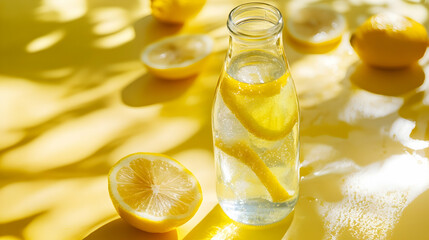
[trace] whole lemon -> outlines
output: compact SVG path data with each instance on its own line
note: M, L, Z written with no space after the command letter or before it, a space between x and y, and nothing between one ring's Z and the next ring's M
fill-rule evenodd
M352 46L361 59L366 63L372 66L382 68L400 68L408 66L418 61L425 53L428 43L428 37L427 32L424 26L410 18L393 13L387 12L375 15L366 20L352 35L350 41Z
M176 24L182 24L184 23L199 13L199 12L203 7L206 1L207 0L151 0L151 5L152 15L158 20L162 22Z

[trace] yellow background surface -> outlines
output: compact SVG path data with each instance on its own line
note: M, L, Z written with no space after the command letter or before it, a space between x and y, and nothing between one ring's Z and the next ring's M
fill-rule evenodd
M149 1L141 0L2 0L0 4L0 239L62 240L75 239L293 239L429 239L429 126L429 83L425 77L429 70L428 53L417 65L407 69L388 72L369 68L361 63L348 42L351 32L369 16L387 9L409 16L429 27L428 5L410 3L398 0L378 0L322 1L346 17L348 29L339 47L325 53L313 54L285 41L286 52L299 97L302 116L301 125L301 173L300 198L294 212L284 221L269 227L247 227L231 221L223 214L216 200L210 117L214 91L227 49L228 37L225 21L230 10L243 1L209 0L197 17L181 27L159 24L150 14ZM177 159L194 173L202 185L204 200L195 217L177 230L163 234L151 234L136 230L119 219L108 196L107 173L111 166L123 156L137 151L165 153ZM182 33L207 33L215 40L215 47L206 67L198 77L178 82L161 81L148 74L139 59L141 50L150 43L163 37ZM272 1L287 16L289 10L317 1Z

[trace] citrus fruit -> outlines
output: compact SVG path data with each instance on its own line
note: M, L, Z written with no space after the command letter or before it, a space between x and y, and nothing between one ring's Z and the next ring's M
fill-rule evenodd
M181 24L187 21L193 17L198 14L205 4L206 0L151 0L151 5L152 15L158 20L166 23Z
M227 144L223 142L219 139L215 140L215 145L221 150L227 154L235 158L243 163L251 169L256 175L264 186L265 186L271 197L273 202L283 202L291 198L291 196L280 183L276 177L266 165L262 159L258 155L255 151L250 148L250 146L243 141L238 141L231 144Z
M399 68L408 66L418 61L425 53L428 43L428 38L426 30L424 26L410 18L388 12L375 15L366 20L352 35L350 41L352 46L363 62L375 67L384 68Z
M226 105L245 128L251 133L257 137L268 140L275 140L280 139L288 134L298 119L298 107L292 85L285 86L288 82L289 72L276 80L261 84L252 84L238 81L227 74L223 79L220 86L220 91L222 98Z
M319 6L308 7L302 8L291 14L286 21L286 31L289 37L296 42L306 46L315 47L334 45L339 43L346 28L346 22L344 17L339 13L327 8Z
M195 214L201 203L202 199L202 193L200 185L194 175L177 161L165 155L152 153L134 153L123 158L112 167L108 175L109 191L110 196L115 207L120 216L127 222L135 227L148 232L167 232L185 223Z
M185 34L166 38L165 38L149 45L145 49L142 54L142 60L149 72L158 77L171 80L182 79L197 75L202 69L208 56L211 52L213 45L213 41L209 36L202 34Z

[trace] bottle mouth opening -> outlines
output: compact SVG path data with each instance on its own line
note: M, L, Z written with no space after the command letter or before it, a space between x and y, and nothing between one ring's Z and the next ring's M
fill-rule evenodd
M242 4L236 7L230 12L227 23L227 27L232 34L249 38L257 39L266 38L276 34L280 33L283 27L283 22L282 15L279 10L275 7L269 4L256 2Z

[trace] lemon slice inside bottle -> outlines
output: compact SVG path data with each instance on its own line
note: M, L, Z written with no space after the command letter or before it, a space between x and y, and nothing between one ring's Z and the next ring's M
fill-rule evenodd
M252 84L238 81L227 74L223 79L220 86L220 92L225 104L245 128L256 137L268 140L277 140L286 136L298 120L298 106L295 92L292 84L287 85L290 74L287 71L283 76L271 82L259 84Z
M266 165L263 160L259 157L257 153L253 150L243 141L238 141L231 144L227 144L218 138L215 142L215 144L220 150L233 157L240 161L250 168L256 175L261 182L265 187L269 193L271 197L273 202L282 202L286 201L291 198L291 196L280 183L277 178Z

